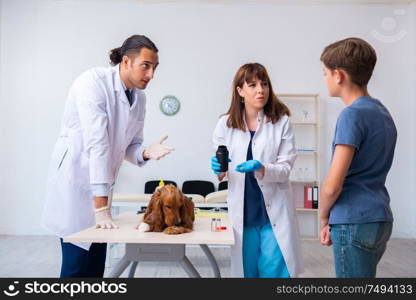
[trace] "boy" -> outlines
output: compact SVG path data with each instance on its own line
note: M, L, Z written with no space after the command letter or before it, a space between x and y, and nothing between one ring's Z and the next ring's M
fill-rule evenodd
M347 38L327 46L321 56L326 84L331 97L340 97L346 106L338 118L333 141L331 166L321 190L321 244L333 247L336 277L375 277L377 265L383 254L391 234L393 218L389 203L390 199L385 184L386 178L392 163L397 135L394 122L389 112L380 101L371 97L366 89L377 60L375 50L365 41L358 38Z

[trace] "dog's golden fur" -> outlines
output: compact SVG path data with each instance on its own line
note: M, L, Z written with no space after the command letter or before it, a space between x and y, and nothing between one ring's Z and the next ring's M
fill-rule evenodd
M195 218L194 211L194 203L184 195L179 189L172 185L167 185L154 192L145 213L143 221L149 225L149 231L154 232L163 232L167 234L178 234L190 232L193 230L193 223Z

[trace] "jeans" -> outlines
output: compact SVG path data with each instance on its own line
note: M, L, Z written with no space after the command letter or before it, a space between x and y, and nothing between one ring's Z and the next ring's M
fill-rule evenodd
M392 223L388 222L372 222L374 223L354 224L336 224L330 225L331 234L331 238L333 245L334 260L335 264L336 277L340 278L361 277L374 278L376 274L377 265L385 251L387 243L390 237L392 230Z
M61 243L62 255L61 278L87 277L102 278L104 274L106 255L107 243L93 243L88 251L73 244L63 242L63 238L60 238Z
M244 226L243 237L243 258L244 278L289 278L290 276L282 253L276 239L270 222L268 222L264 225L260 226Z

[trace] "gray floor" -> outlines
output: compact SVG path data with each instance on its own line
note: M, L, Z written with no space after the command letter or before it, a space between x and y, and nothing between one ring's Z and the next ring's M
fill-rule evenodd
M59 239L48 236L0 236L0 277L59 277L60 259L61 259ZM378 272L378 277L416 277L416 261L415 256L416 239L393 239L389 242L387 250L379 265ZM333 262L331 248L321 246L317 241L301 241L305 260L305 272L301 277L334 277ZM185 272L177 263L155 262L141 262L137 268L135 277L187 277ZM186 251L188 257L203 277L212 277L213 273L207 259L200 248L195 246L189 246ZM222 277L230 277L230 248L216 247L210 248L216 258L220 266ZM123 251L121 247L115 247L112 253L113 258L108 260L106 270L107 275ZM126 277L127 270L121 277Z

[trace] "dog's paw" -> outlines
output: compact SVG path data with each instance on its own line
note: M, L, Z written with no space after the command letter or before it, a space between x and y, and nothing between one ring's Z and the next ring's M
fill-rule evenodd
M141 222L137 227L138 231L141 232L146 232L150 230L150 226L146 223L145 222Z
M192 231L193 230L187 229L189 228L174 226L169 226L171 227L167 227L163 232L166 234L168 234L172 235L177 234L188 233Z
M182 233L187 233L192 232L192 229L187 228L183 227L184 232Z
M180 234L181 233L179 229L179 227L175 226L171 226L166 228L165 228L163 232L163 233L171 235L178 234Z

